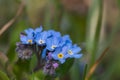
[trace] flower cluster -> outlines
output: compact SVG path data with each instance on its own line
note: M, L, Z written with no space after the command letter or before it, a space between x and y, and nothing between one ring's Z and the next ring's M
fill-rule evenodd
M79 58L83 55L82 54L78 54L81 50L82 49L75 44L73 45L71 40L69 36L69 35L60 36L62 35L60 33L53 30L43 31L42 27L38 27L40 28L36 28L35 30L31 28L27 29L22 33L20 35L20 41L21 42L17 43L17 46L16 50L18 53L18 57L22 58L23 59L27 59L31 57L33 53L34 52L37 56L38 60L44 61L39 64L43 64L44 67L43 68L44 72L48 74L54 74L55 69L60 65L58 64L62 64L67 60L65 59L72 58Z

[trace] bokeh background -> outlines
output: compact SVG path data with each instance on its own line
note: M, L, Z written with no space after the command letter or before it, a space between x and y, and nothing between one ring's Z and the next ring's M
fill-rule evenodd
M19 40L19 35L23 30L28 28L30 27L34 28L39 27L41 24L45 30L53 29L57 31L59 31L63 34L69 34L74 43L77 43L82 49L83 56L80 60L75 60L73 65L68 65L70 66L70 70L63 70L63 75L59 77L61 78L56 78L56 80L84 80L83 77L85 65L87 64L87 67L86 74L88 73L91 67L94 63L100 56L104 50L108 47L110 47L107 53L102 59L100 63L91 77L90 80L120 80L120 0L0 0L0 32L4 26L5 25L12 19L15 19L12 23L0 36L0 80L44 80L43 77L44 76L41 71L37 71L39 72L34 74L34 75L30 73L35 64L34 59L32 59L28 61L18 61L17 53L15 52L16 44ZM22 9L19 16L16 16L17 12L20 10L18 9ZM22 3L22 8L21 6Z

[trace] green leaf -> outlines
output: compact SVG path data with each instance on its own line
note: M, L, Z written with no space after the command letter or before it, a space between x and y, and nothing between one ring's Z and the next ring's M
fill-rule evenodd
M37 64L37 59L35 54L33 55L32 56L30 62L30 70L33 71L33 70Z
M13 29L11 29L10 41L9 39L10 43L10 47L7 53L8 58L10 62L15 62L17 59L16 55L17 57L17 55L15 51L16 46L16 42L19 42L20 37L19 39L20 36L19 36L22 31L24 31L25 27L26 29L25 21L22 21L18 22L15 26L14 24L15 28L14 26Z
M120 8L120 0L117 0L118 7Z
M43 70L40 70L34 73L33 71L32 75L29 76L30 80L45 80L45 76L42 71Z
M79 71L80 67L78 63L79 62L75 62L70 71L71 75L70 73L71 80L81 80L82 78L82 74L80 77L80 69Z
M23 79L27 76L25 75L29 75L27 74L31 72L29 71L30 69L30 60L23 60L19 59L13 67L13 71L16 76L16 79L19 80Z
M68 59L68 61L67 59L65 63L60 65L58 69L56 71L59 76L62 76L66 74L66 72L67 74L69 70L72 66L74 61L74 59Z
M20 33L22 32L27 28L25 23L27 22L24 20L18 20L20 21L16 24L12 26L14 27L11 28L10 41L9 39L10 43L9 41L10 45L9 48L7 52L7 56L8 58L9 64L11 64L13 68L12 69L11 71L15 74L17 80L19 80L23 78L23 77L27 77L24 75L26 73L23 73L29 71L29 61L22 61L18 60L18 57L16 51L15 53L16 46L16 42L19 42L20 40Z
M9 80L8 76L4 73L5 72L0 71L0 80Z
M86 40L87 44L86 48L87 46L87 51L91 54L90 63L89 61L90 66L88 67L91 67L91 64L92 66L95 61L96 56L98 48L99 41L101 29L102 21L102 15L103 17L102 13L103 7L102 9L103 4L102 6L102 0L92 0L92 5L91 5L88 17L87 26L87 33Z

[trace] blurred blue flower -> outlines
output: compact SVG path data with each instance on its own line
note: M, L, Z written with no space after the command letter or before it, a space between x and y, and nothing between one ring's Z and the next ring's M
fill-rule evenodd
M75 43L75 45L69 44L67 44L67 53L66 58L78 58L82 57L82 54L78 54L81 50L80 46L79 48Z
M81 48L75 44L75 45L72 44L72 40L70 39L69 35L67 35L61 36L60 32L54 31L55 30L42 31L43 29L41 25L39 28L33 29L32 28L26 29L24 32L26 33L21 33L20 38L21 42L20 42L21 44L17 46L16 51L18 52L18 56L23 59L28 59L32 56L32 52L37 54L37 55L39 59L37 60L40 60L40 64L43 65L44 65L43 70L46 74L50 74L51 75L55 74L55 69L59 67L59 64L63 64L66 60L66 59L71 58L79 58L83 55L78 53L81 51ZM33 45L30 45L31 44Z
M60 45L61 46L63 46L69 43L71 44L72 42L69 36L70 35L64 35L61 40Z
M24 30L26 34L26 35L30 36L34 34L34 30L31 28Z
M61 65L62 64L65 62L66 58L66 54L67 48L65 47L61 48L63 47L58 47L60 48L56 48L54 52L52 54L52 58L56 60L60 61Z
M36 34L35 41L38 45L45 45L46 43L46 42L48 35L47 31L43 31L43 32Z
M34 35L35 34L41 33L43 29L41 25L40 27L35 29L34 31Z
M47 44L46 48L50 51L56 50L54 49L58 47L59 47L60 37L50 37L52 38L48 38L47 41L46 46Z
M57 32L53 30L48 30L48 37L61 37L61 36L60 32Z
M20 37L21 42L24 44L34 44L34 38L32 34L30 36L30 34L26 36L26 35L21 34Z

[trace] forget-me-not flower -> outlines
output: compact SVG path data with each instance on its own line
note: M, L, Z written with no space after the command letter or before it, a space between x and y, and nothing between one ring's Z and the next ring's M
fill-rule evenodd
M61 33L53 30L43 31L43 29L41 25L39 28L33 29L31 28L24 30L24 33L21 33L20 37L20 41L19 43L21 44L17 44L16 52L18 52L18 57L22 59L27 59L31 58L32 54L35 53L38 61L38 63L36 67L37 68L42 66L43 70L46 74L52 75L55 74L55 69L59 67L59 65L65 63L65 61L69 58L79 58L83 55L78 53L81 51L81 48L75 44L73 45L72 41L69 36L70 35L67 35L61 36Z
M44 31L38 34L36 34L35 41L38 45L45 45L46 44L46 40L48 36L48 35L47 31Z
M67 48L65 47L61 48L61 47L57 48L56 48L55 52L52 53L52 58L56 60L60 61L61 65L62 64L66 61L66 54Z
M53 30L49 30L48 33L48 37L61 37L61 36L60 32L57 32Z
M66 35L61 38L60 46L63 46L69 43L73 43L72 42L69 36L69 35Z
M33 35L34 34L34 30L31 28L24 30L25 34L28 35Z
M34 33L35 35L41 33L43 29L42 26L39 27L34 30Z
M58 47L59 47L60 39L60 37L52 37L47 39L47 44L46 48L50 51L56 50L54 49Z
M32 34L31 35L29 34L30 35L25 35L21 34L20 37L21 42L24 44L34 44L34 38Z
M67 53L66 57L69 58L79 58L83 55L82 54L78 54L81 50L81 48L76 45L76 44L72 46L72 44L68 44L67 47Z

